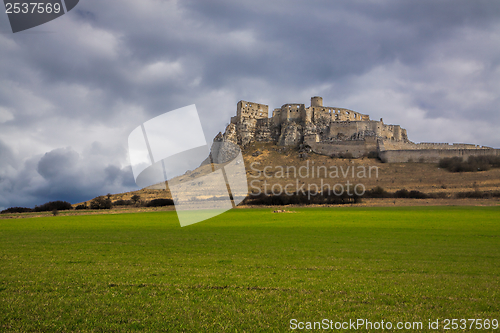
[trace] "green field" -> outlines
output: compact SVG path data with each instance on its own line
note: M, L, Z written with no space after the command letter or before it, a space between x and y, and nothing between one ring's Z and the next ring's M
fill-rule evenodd
M180 229L175 212L83 216L61 216L40 218L0 220L0 331L5 332L128 332L132 331L149 332L260 332L290 331L290 319L306 322L327 319L340 322L361 318L376 322L423 322L426 329L429 320L440 320L440 332L443 318L463 318L500 319L500 207L411 207L407 208L292 208L296 213L276 214L270 209L237 209L197 224Z

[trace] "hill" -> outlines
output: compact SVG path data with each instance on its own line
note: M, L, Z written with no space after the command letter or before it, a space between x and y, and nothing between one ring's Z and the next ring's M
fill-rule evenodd
M314 191L318 187L329 187L333 190L336 184L336 192L340 191L340 184L346 189L347 183L357 187L357 191L368 190L379 187L389 192L395 192L402 189L420 191L444 199L453 199L460 193L475 191L480 192L494 192L500 190L500 169L492 169L487 171L454 173L438 168L438 164L428 163L384 163L376 158L360 158L356 159L334 158L312 152L304 153L298 148L282 147L272 143L261 143L255 142L247 145L242 151L247 173L249 192L254 194L284 191L291 192L310 189ZM167 190L158 190L147 188L131 192L115 194L111 196L112 203L118 200L129 200L135 195L139 195L143 201L148 201L161 198L172 198L167 184ZM211 171L210 165L204 165L199 168L175 179L170 182L183 181L196 178ZM440 204L443 200L430 200L418 204ZM375 200L378 204L385 205L388 201L392 204L394 199ZM498 198L494 198L489 202L494 205L499 203ZM454 203L447 200L447 204Z

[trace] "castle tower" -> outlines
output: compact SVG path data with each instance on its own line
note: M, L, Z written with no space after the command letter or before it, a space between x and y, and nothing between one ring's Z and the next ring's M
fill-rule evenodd
M323 101L322 97L316 96L312 97L311 98L311 106L314 107L322 107L323 105Z

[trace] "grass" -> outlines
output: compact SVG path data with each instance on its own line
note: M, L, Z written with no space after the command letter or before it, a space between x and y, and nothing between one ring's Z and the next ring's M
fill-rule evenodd
M336 321L364 318L374 321L420 321L427 325L428 321L447 318L500 318L500 207L413 207L401 208L294 208L295 214L274 214L271 209L237 209L198 224L180 228L174 212L83 216L62 216L0 221L0 332L128 332L132 331L149 332L267 332L290 331L290 320L317 321L327 318Z

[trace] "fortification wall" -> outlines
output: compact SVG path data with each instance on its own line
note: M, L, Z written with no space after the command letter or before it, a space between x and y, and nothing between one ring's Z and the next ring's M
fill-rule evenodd
M402 140L404 131L400 127L399 125L386 125L379 121L340 121L336 122L332 122L330 125L330 129L329 136L332 138L346 137L349 138L358 133L366 135L366 133L371 133L382 138L395 141Z
M383 143L383 149L381 147L381 150L409 150L417 149L416 146L418 146L414 143L410 142L397 142L388 140L384 140Z
M373 125L369 122L359 121L347 121L343 122L332 122L330 125L330 129L329 136L332 138L340 137L344 137L348 138L357 133L362 132L369 130L372 130Z
M489 147L485 147L477 145L472 144L452 143L454 144L442 143L419 143L403 142L399 142L384 140L384 149L387 150L442 150L471 149L475 150L480 149L492 149Z
M332 107L316 106L312 106L309 108L311 113L313 121L318 121L323 118L325 118L331 121L358 121L365 120L365 121L369 120L369 116L361 114L357 112L348 109Z
M380 122L380 135L382 138L386 138L392 140L398 141L402 140L402 134L401 127L398 125L387 125Z
M358 141L340 141L332 143L318 142L307 141L306 143L310 146L313 152L329 156L344 156L347 154L351 154L355 158L359 158L367 155L368 153L377 151L377 144L375 140L366 141L364 140L360 140Z
M500 156L500 149L418 149L416 150L387 150L379 152L379 156L382 161L388 163L424 162L427 163L438 163L440 159L444 158L459 157L466 159L470 156L478 156L493 155Z

